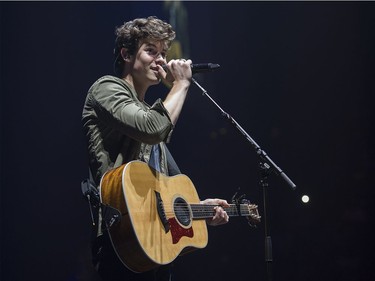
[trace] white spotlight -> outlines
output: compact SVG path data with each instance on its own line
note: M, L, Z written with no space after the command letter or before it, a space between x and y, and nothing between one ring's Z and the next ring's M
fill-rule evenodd
M309 201L309 196L305 195L303 195L302 198L302 202L304 203L308 203Z

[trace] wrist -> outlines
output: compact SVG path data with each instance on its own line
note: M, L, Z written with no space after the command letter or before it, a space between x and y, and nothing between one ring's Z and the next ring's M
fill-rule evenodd
M191 81L189 80L177 80L173 81L172 87L185 88L189 88L191 84Z

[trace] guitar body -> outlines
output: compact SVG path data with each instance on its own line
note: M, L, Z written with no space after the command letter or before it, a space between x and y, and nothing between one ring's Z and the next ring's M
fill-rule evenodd
M207 226L205 220L193 220L187 203L199 204L200 200L192 182L186 175L180 175L168 177L150 168L146 163L139 161L132 161L106 173L101 180L100 189L101 202L105 205L109 205L119 210L122 215L121 221L111 226L108 230L116 253L125 266L135 272L142 272L150 270L160 265L169 264L180 255L196 249L204 248L208 242Z

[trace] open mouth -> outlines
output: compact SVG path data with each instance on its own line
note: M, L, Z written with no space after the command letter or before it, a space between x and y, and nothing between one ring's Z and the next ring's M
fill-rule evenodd
M157 79L161 78L159 77L159 75L160 77L157 66L150 66L150 69L154 74Z
M156 72L158 72L158 70L157 66L150 66L150 69Z

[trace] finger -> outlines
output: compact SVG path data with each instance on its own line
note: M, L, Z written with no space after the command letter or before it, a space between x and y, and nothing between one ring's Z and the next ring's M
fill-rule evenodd
M217 210L216 214L219 220L222 221L227 221L229 217L226 211L220 206L216 208L218 209Z
M187 60L180 59L176 59L178 60L173 59L168 62L168 68L169 70L178 71L183 69L187 69L187 68L189 64L185 61Z
M167 74L166 68L165 70L161 65L157 65L157 68L158 74L164 78L165 78L165 77Z
M229 217L226 211L221 207L217 208L219 209L219 215L222 220L226 222L229 221Z
M217 199L212 199L214 203L223 207L228 207L230 206L227 201L228 200L221 199L215 198Z
M226 211L224 217L225 222L228 222L229 220L229 216Z
M226 200L220 199L214 199L216 200L216 204L217 204L224 207L228 207L230 206Z
M223 206L228 207L230 206L228 202L226 201L228 200L222 200L222 202Z

